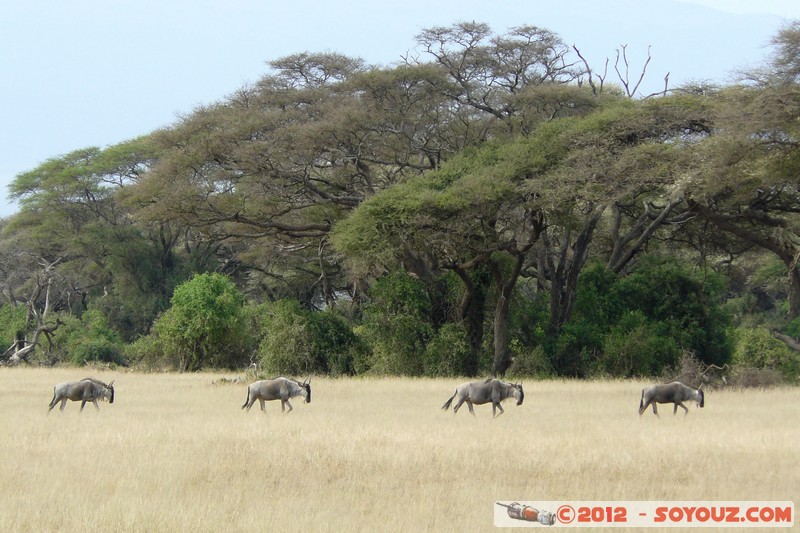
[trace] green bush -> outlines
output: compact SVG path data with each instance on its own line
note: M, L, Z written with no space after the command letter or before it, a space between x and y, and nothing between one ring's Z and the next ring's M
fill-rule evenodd
M378 280L369 292L370 302L365 309L360 334L371 351L369 366L372 372L382 374L418 376L425 374L424 356L426 347L435 332L429 316L431 305L423 283L403 272L395 272Z
M800 338L800 317L795 317L788 323L784 329L784 333L796 339Z
M645 256L631 273L624 277L619 277L598 262L587 265L580 277L573 314L569 323L564 326L555 339L549 339L544 347L560 374L582 377L592 372L622 377L657 375L666 367L674 365L682 349L691 351L707 364L722 365L730 360L732 344L728 334L731 318L721 306L724 285L719 277L710 274L702 278L695 276L674 260Z
M155 321L153 329L165 357L172 362L176 362L179 370L199 370L205 367L221 367L234 368L247 362L249 355L246 348L240 344L240 338L245 338L248 325L244 311L244 298L230 279L220 274L197 274L176 288L171 301L172 306Z
M734 364L740 367L747 367L757 369L769 369L777 371L788 381L793 382L800 380L800 353L789 348L781 341L773 337L768 329L761 327L754 328L737 328L734 335L735 339L735 345L733 357Z
M574 377L586 377L597 359L602 354L602 344L605 331L599 324L595 324L588 321L579 319L567 323L556 338L548 339L544 346L546 351L549 355L553 365L559 375Z
M24 337L26 331L27 325L26 319L27 311L25 307L20 305L16 306L6 305L0 306L0 354L11 346L18 337Z
M355 363L357 359L362 359L363 345L355 334L350 324L341 316L333 310L325 310L320 312L310 312L308 326L311 335L314 340L314 349L317 353L316 359L324 362L324 370L326 374L337 376L342 375L351 375L355 373Z
M456 324L444 324L427 344L425 354L425 375L432 377L445 376L459 376L464 374L464 369L468 367L473 356L471 348L464 328Z
M355 373L358 362L362 357L363 347L347 322L334 311L330 310L320 312L304 310L298 301L290 300L284 300L262 306L261 310L262 316L263 338L258 349L257 355L266 373L272 375L282 374L295 375L321 374L338 375L350 375Z
M123 356L132 364L145 370L156 371L162 371L177 368L179 362L175 361L170 361L163 350L156 335L147 335L139 338L123 347Z
M317 355L313 349L314 341L309 331L307 318L297 301L284 300L269 305L268 312L269 317L265 324L266 334L259 347L258 354L262 366L267 374L272 375L282 374L293 375L304 375L319 372L322 362L317 359Z
M123 352L120 345L103 338L97 338L95 339L88 339L78 344L70 354L70 358L74 364L79 364L95 362L110 363L126 366L127 364L123 356Z
M724 284L719 276L708 274L701 278L692 274L674 259L645 256L633 272L620 280L614 287L612 297L620 300L619 309L640 310L654 324L656 335L673 339L680 348L693 352L702 361L708 364L722 365L730 360L732 345L727 333L732 318L721 307Z
M59 317L61 324L52 337L53 341L52 346L48 346L55 362L64 362L75 365L97 362L127 366L128 362L123 352L123 343L118 336L109 326L105 315L99 310L95 308L88 308L80 318L73 315L64 314Z
M597 370L603 374L619 377L642 377L660 375L666 366L673 366L680 355L680 350L673 338L661 336L657 332L657 327L647 321L641 312L633 311L618 324L614 326L604 338L602 354L597 364Z
M512 352L512 363L508 372L508 376L526 376L542 378L552 377L555 373L551 363L542 346L537 346L531 347L525 346L518 342L512 340L510 348Z

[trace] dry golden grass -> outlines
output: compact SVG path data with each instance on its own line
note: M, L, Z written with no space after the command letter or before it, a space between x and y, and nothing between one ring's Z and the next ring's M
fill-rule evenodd
M662 406L661 417L636 415L642 382L527 382L524 406L506 402L506 415L492 421L490 406L479 406L473 419L464 407L457 415L439 410L459 380L369 379L313 379L313 402L306 405L296 398L292 414L281 415L279 402L269 402L264 416L256 404L249 414L239 409L246 396L245 384L211 384L225 374L148 374L109 372L94 375L106 381L116 379L116 403L102 403L98 414L90 404L81 415L78 403L68 402L65 412L46 413L55 382L84 378L84 370L0 368L0 411L5 431L0 439L0 531L493 531L493 501L502 500L788 500L800 494L800 389L708 392L704 410L691 406L689 415L672 417L670 406Z

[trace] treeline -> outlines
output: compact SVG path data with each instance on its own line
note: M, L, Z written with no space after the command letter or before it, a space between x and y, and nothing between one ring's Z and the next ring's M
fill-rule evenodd
M268 373L444 375L659 376L690 354L705 365L760 369L793 382L800 374L799 170L800 82L800 22L786 25L774 38L772 56L729 86L691 85L642 96L618 60L616 81L595 70L551 31L527 25L496 35L484 24L468 23L425 30L417 36L417 49L401 63L387 68L332 53L294 55L271 62L270 74L218 102L195 109L169 127L107 148L85 148L51 159L16 177L9 189L21 211L2 222L0 336L4 363L83 364L92 362L187 371L258 364Z

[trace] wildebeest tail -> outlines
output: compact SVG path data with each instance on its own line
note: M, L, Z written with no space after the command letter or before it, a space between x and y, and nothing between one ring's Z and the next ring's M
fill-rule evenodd
M445 410L449 409L450 406L457 393L457 390L453 395L442 407L443 410Z
M640 416L642 414L644 402L643 401L644 396L645 392L645 389L642 389L642 393L640 401L639 412Z
M241 408L244 409L247 405L249 402L250 391L250 387L248 384L247 391L247 397L245 402L242 406Z

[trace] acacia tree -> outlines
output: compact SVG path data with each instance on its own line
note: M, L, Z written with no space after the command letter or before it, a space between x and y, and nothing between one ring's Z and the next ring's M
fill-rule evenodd
M293 56L272 63L279 73L264 78L255 88L242 90L226 102L197 110L177 126L156 136L168 153L136 192L143 204L151 200L142 213L152 219L172 219L191 227L207 241L220 243L251 277L273 287L274 292L297 297L309 305L315 293L332 304L337 267L324 241L332 223L370 194L396 179L409 169L429 168L428 142L412 131L383 135L390 127L389 111L398 114L397 108L382 112L365 97L357 97L369 87L391 101L390 93L414 107L415 90L407 75L393 77L365 76L365 85L354 86L343 83L363 70L359 62L336 55ZM414 154L415 142L422 148Z
M9 348L0 356L0 360L7 360L9 364L27 363L41 342L41 336L45 337L52 349L52 336L62 323L58 316L53 320L53 302L64 296L58 292L64 286L58 283L58 273L56 267L66 258L60 257L51 262L35 257L34 264L38 265L32 280L29 280L25 297L26 313L26 323L30 325L30 331L24 332L17 332L17 337Z
M483 132L485 138L498 131L515 132L528 123L524 119L528 108L526 95L535 88L543 85L568 84L579 78L583 73L576 58L571 60L571 52L558 35L546 29L528 25L511 28L503 35L496 35L486 23L463 22L450 26L425 29L417 37L418 49L438 66L444 74L443 82L436 88L462 110L465 117L469 117L471 127ZM421 60L409 57L406 62L417 64ZM499 122L500 128L493 126L494 122Z
M750 84L728 87L716 96L716 126L714 135L703 143L697 157L696 171L689 190L691 211L723 231L746 243L774 254L785 265L787 278L789 317L800 316L800 271L797 260L800 255L800 238L797 215L800 211L800 195L797 178L800 168L800 92L797 73L800 69L800 22L794 22L780 31L774 40L775 54L765 68L746 74Z
M128 339L147 330L156 313L164 308L172 289L178 267L175 250L181 232L168 223L158 222L143 224L133 215L134 209L125 199L125 195L138 184L159 157L159 151L148 135L103 149L93 148L81 149L49 160L29 171L18 175L9 187L12 196L20 201L21 211L9 220L5 232L17 234L19 245L50 262L63 256L55 269L72 290L64 294L71 299L53 302L53 308L80 314L91 300L109 310L130 307L112 318L115 326Z
M367 201L338 226L333 241L351 261L351 268L366 270L377 265L392 269L398 262L407 266L407 254L424 257L441 269L453 269L465 280L465 273L478 267L487 267L493 276L497 300L494 317L494 373L503 374L510 363L508 348L508 303L520 276L535 277L539 288L550 296L549 335L555 337L571 315L579 273L587 261L604 214L610 205L619 205L646 194L651 203L660 199L667 207L680 201L672 189L677 172L670 162L681 161L684 137L708 127L701 119L704 115L682 99L640 102L606 96L596 113L543 123L533 134L503 143L492 144L453 159L439 171L395 187ZM651 222L632 227L628 234L640 237L617 243L618 248L627 250L628 261L665 219L659 215ZM620 237L619 217L612 226L611 234ZM568 373L567 365L554 360L555 369Z
M308 305L322 301L332 305L345 280L326 237L332 225L366 198L398 182L434 169L460 150L553 114L570 112L568 102L539 99L542 105L530 106L531 117L521 112L534 99L533 88L548 83L566 83L574 79L577 71L564 59L569 51L554 33L535 27L514 28L506 35L493 35L487 25L475 24L425 30L418 38L422 48L419 56L393 68L368 67L361 60L334 54L297 54L270 62L274 72L219 103L197 109L175 126L154 135L166 153L138 190L144 218L175 220L190 227L206 242L219 244L217 249L248 281L274 297L281 295L298 297Z
M199 274L177 287L171 300L172 306L155 323L153 329L157 342L167 359L175 362L180 371L198 371L208 364L215 366L234 366L241 363L244 357L237 347L237 340L241 338L246 326L243 313L243 297L231 280L220 274Z

